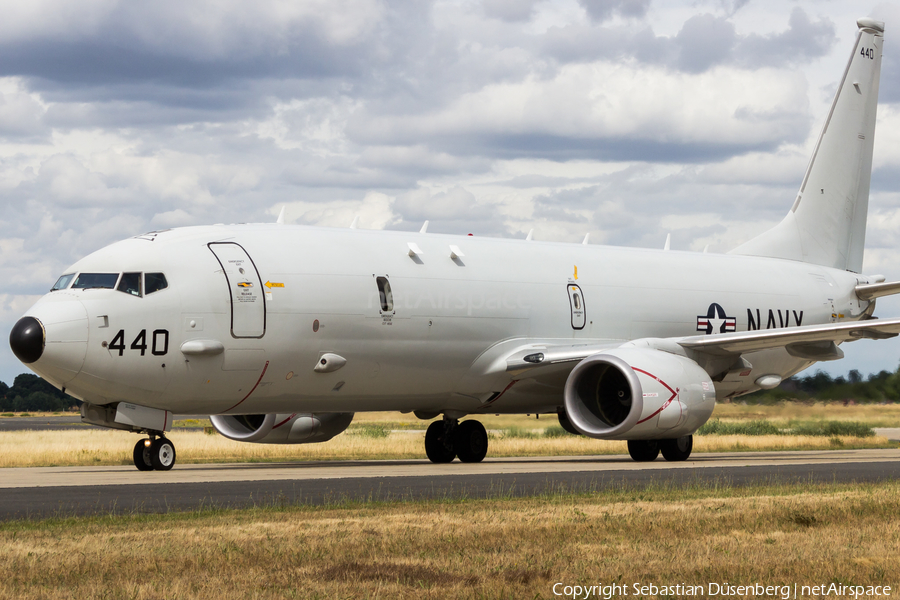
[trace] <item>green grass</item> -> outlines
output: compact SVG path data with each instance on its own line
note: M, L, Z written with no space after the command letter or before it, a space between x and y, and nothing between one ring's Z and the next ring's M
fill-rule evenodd
M780 425L772 421L767 420L735 421L725 421L718 419L712 419L705 424L697 431L697 435L746 435L750 436L773 435L795 435L825 437L847 436L858 437L871 437L875 435L871 426L866 423L850 421L791 420Z
M548 427L544 430L543 437L548 438L560 438L573 435L558 425Z
M362 437L375 439L388 437L391 432L390 423L384 423L371 422L367 423L352 424L347 430L348 434Z
M874 432L868 424L859 422L841 421L810 421L802 422L792 421L788 423L791 433L797 435L820 436L825 436L829 437L836 436L870 437L874 436Z
M738 421L723 421L718 419L714 419L709 421L705 424L697 431L697 435L749 435L753 436L766 435L778 435L784 432L771 422L766 420Z

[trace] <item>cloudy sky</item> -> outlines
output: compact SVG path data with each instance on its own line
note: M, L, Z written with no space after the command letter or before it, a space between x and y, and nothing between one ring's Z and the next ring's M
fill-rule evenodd
M113 241L157 228L223 222L273 221L283 205L289 222L345 227L359 214L362 228L418 229L426 218L433 232L522 237L533 227L535 239L578 242L590 231L592 243L661 248L669 232L674 250L725 252L779 221L789 209L856 35L856 18L869 15L887 22L865 271L900 280L900 66L892 34L900 29L900 9L895 4L863 0L578 0L347 1L157 2L33 0L0 2L0 270L0 329L8 332L17 318L78 258ZM846 360L828 365L830 372L894 370L900 358L900 342L845 344ZM25 369L3 343L0 348L0 379L8 383ZM900 317L900 301L884 299L875 314Z

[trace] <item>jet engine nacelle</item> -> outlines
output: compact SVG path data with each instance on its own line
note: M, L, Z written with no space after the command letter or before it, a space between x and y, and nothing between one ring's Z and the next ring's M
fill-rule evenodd
M214 415L209 417L213 427L222 435L235 441L257 443L284 444L297 444L325 442L347 429L354 417L354 413L296 413L292 414L234 415Z
M565 411L574 427L587 436L603 439L671 439L691 434L710 418L715 404L715 389L709 375L697 363L686 357L654 349L619 348L599 353L583 359L571 372L567 380L564 393Z

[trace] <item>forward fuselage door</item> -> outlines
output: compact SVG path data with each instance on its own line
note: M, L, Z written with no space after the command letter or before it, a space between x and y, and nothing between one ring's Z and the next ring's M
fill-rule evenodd
M580 330L584 328L586 320L586 315L585 310L583 293L578 285L570 283L568 286L568 291L571 313L571 324L573 329Z
M261 279L255 265L243 247L233 242L215 242L208 245L222 267L230 295L231 311L231 333L234 338L261 338L265 334L266 324L266 311L264 293Z

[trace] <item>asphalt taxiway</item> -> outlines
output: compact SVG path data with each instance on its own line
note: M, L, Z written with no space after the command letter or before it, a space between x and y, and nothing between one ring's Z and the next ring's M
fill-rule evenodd
M490 458L479 464L454 463L437 465L424 460L213 464L179 464L169 472L140 472L132 467L61 467L0 469L0 519L116 513L162 512L210 507L241 507L277 504L324 504L352 501L535 495L555 491L590 491L613 487L679 486L724 484L737 486L761 483L874 482L900 479L900 449L694 454L689 461L673 464L660 459L650 463L635 463L625 456Z

